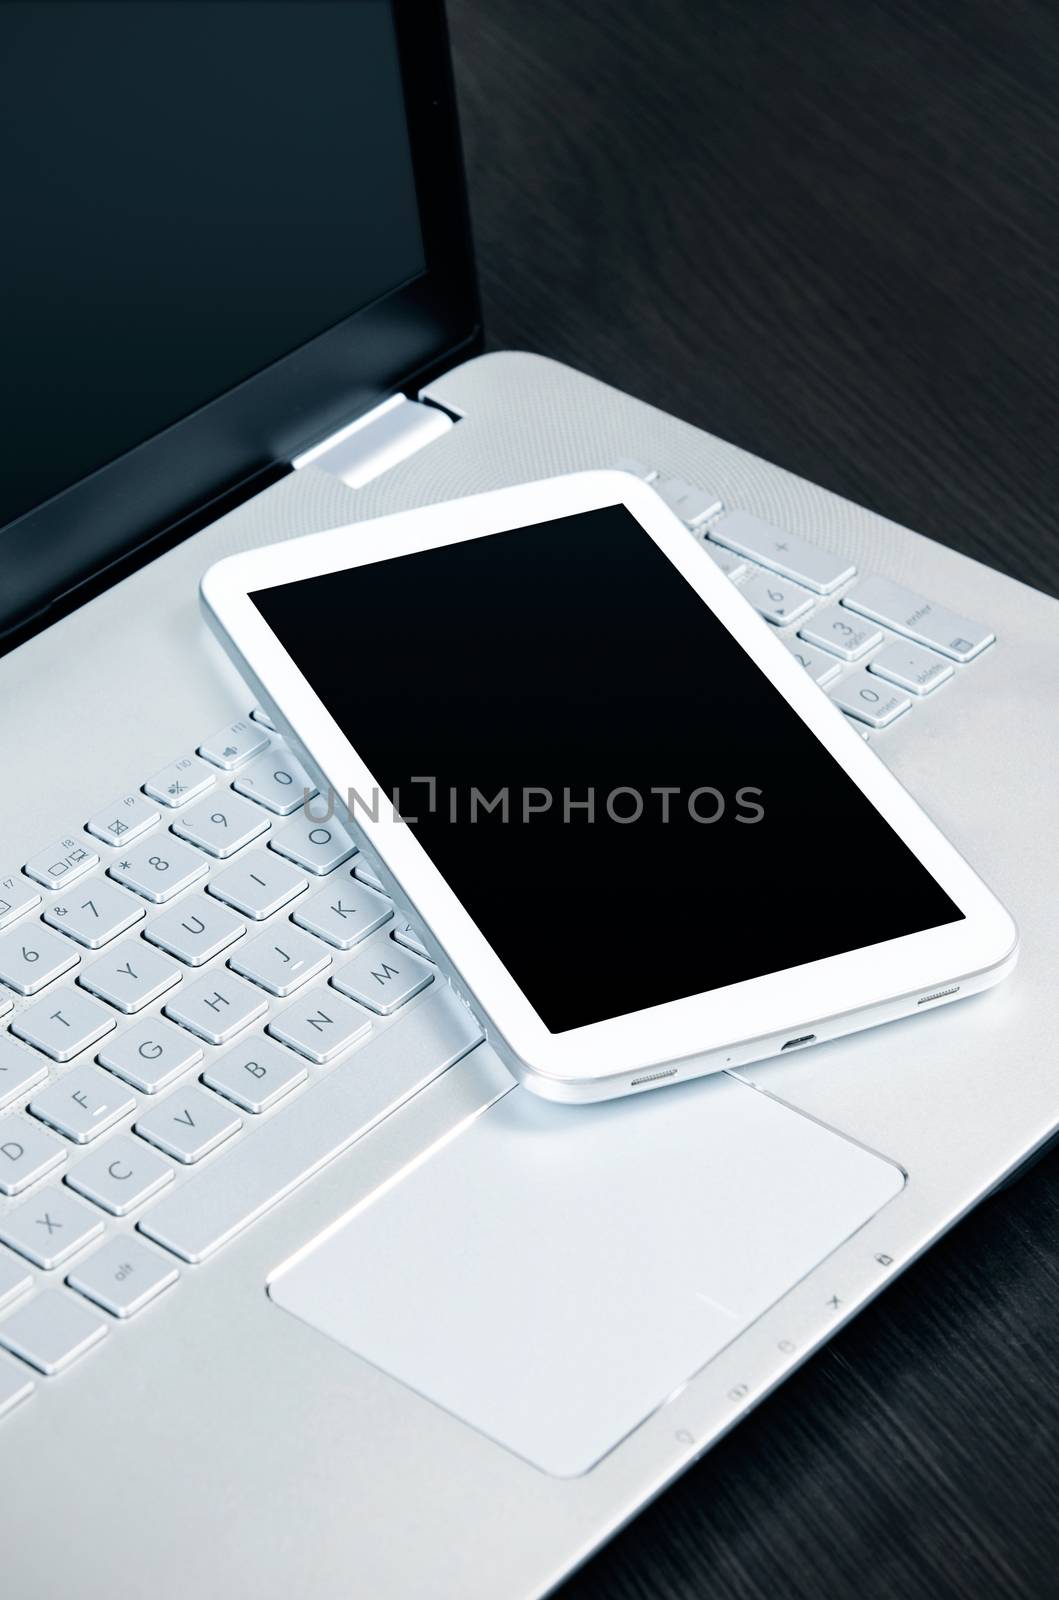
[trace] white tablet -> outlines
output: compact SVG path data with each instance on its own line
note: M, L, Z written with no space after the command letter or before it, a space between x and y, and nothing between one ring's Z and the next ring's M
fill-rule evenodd
M597 1100L739 1065L953 1000L997 982L1014 964L1018 940L1011 917L652 489L621 471L578 473L394 515L233 556L212 567L201 585L208 614L245 674L322 782L314 813L332 807L351 827L388 890L426 931L447 977L463 992L512 1066L538 1093L564 1101Z

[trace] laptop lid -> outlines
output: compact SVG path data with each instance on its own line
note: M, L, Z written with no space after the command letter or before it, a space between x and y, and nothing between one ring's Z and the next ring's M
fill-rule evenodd
M0 637L131 555L197 527L204 507L235 490L255 488L309 443L476 344L478 311L442 0L32 0L4 5L5 48L0 59L0 149L6 240L1 256Z

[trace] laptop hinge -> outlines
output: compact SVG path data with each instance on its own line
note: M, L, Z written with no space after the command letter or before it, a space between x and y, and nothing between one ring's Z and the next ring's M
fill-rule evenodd
M295 471L310 465L339 478L352 488L360 487L438 438L454 425L453 418L440 408L409 399L399 392L295 458L291 463Z

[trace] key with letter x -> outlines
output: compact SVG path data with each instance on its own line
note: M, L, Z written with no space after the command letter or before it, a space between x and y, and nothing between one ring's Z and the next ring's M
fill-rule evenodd
M0 1239L36 1265L50 1271L103 1231L103 1218L61 1187L42 1192L7 1213L0 1224Z

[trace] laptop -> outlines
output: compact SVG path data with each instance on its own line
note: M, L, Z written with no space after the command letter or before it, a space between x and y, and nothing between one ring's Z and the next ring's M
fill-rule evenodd
M436 1L250 5L15 5L5 8L4 125L6 357L0 502L3 781L0 790L0 1497L5 1513L4 1590L18 1600L149 1591L155 1597L544 1595L715 1442L961 1216L1045 1147L1059 1125L1052 1053L1059 869L1032 841L1050 838L1059 741L1051 689L1059 674L1057 602L540 355L483 351L443 12ZM204 569L228 552L565 470L619 465L649 481L782 638L1017 916L1024 954L1012 980L982 996L853 1038L625 1102L550 1107L516 1086L472 1012L432 967L430 936L379 891L350 831L306 812L293 739L265 717L204 625L196 593ZM807 896L869 927L877 908L859 891L857 859L793 860L762 915L785 918L793 945ZM368 950L403 976L385 1007L347 1001L358 1024L321 1045L320 1017ZM723 917L683 903L677 884L666 938L724 939ZM541 867L556 918L592 919ZM718 505L741 513L739 548L715 538ZM349 671L385 676L387 660L360 657L349 619ZM298 940L293 981L273 954ZM411 647L395 613L391 649ZM652 865L630 853L630 885Z

